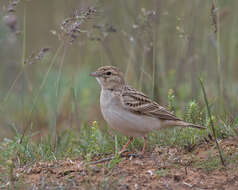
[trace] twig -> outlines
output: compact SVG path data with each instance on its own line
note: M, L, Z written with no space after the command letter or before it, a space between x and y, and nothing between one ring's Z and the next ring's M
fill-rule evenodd
M116 158L114 155L113 157L105 158L95 161L89 162L89 164L96 164L103 163L109 161L110 161Z
M100 159L100 160L90 162L87 164L97 164L102 163L113 160L113 159L118 158L116 156L112 156L112 157ZM130 157L128 158L133 157L142 156L140 154L136 155L138 154L129 154L125 155L119 155L119 158L126 157Z
M210 120L210 122L213 134L216 144L217 148L219 152L220 159L223 166L225 166L225 161L222 154L222 151L217 140L217 138L214 125L212 118L211 113L208 102L205 89L203 82L201 78L199 78L200 83L202 88L203 93L205 102L206 104L207 109Z

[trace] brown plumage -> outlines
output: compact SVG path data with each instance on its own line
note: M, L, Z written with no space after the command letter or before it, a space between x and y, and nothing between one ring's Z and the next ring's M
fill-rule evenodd
M123 147L122 152L126 149L128 145L133 139L133 137L144 137L144 146L142 152L143 153L145 149L146 143L146 136L149 132L163 128L175 126L186 127L192 127L201 129L205 129L205 127L186 122L178 118L173 114L160 105L156 102L152 100L144 94L129 86L125 82L123 74L118 68L111 66L104 66L99 68L96 72L91 73L91 77L92 76L96 77L101 87L101 91L100 102L101 110L104 118L107 122L110 127L114 129L127 136L131 137L127 144Z

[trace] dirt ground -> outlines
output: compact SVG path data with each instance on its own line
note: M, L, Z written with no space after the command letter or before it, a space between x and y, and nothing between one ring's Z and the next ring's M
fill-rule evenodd
M227 160L231 160L227 164L226 168L222 167L218 156L216 147L214 143L204 144L198 146L191 152L187 152L180 148L162 147L155 147L154 152L148 152L142 157L134 157L127 155L119 159L97 163L86 164L86 162L81 159L72 160L68 159L60 161L44 162L38 162L33 165L20 168L15 171L17 176L26 182L33 189L119 189L123 190L130 189L153 189L182 190L190 190L213 189L221 190L225 189L234 190L238 190L238 141L233 139L228 139L221 142ZM94 158L95 161L100 160L106 157L110 157L110 155L107 156Z

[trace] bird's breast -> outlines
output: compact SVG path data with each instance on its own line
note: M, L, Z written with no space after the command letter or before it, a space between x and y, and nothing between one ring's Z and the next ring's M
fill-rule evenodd
M103 90L102 88L100 98L100 103L101 109L107 109L113 106L114 103L116 98L112 91L107 90Z
M149 117L150 116L139 115L131 112L124 108L123 107L119 96L115 95L109 91L104 91L102 90L100 99L100 103L102 114L104 118L110 127L118 131L123 134L128 136L141 137L145 136L147 133L157 128L158 129L160 125L160 121L158 119Z

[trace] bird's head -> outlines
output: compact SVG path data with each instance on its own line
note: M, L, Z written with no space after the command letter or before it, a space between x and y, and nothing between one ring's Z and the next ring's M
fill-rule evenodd
M95 77L97 77L96 78L102 89L109 90L114 90L121 89L125 84L125 82L123 74L120 70L119 68L112 66L104 66L99 68L94 72L89 75Z

